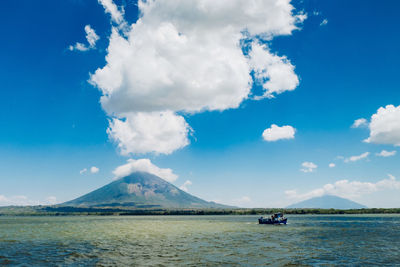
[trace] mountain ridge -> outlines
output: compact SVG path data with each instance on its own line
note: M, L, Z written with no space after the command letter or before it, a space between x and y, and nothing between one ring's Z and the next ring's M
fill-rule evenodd
M230 206L224 205L213 202L209 202L192 195L182 190L170 183L155 175L144 172L134 172L134 173L116 180L95 190L75 199L60 204L60 206L91 207L127 207L144 209L159 208L233 208Z
M287 208L313 208L332 209L330 208L337 209L358 209L367 208L367 207L363 205L353 201L333 195L326 195L324 196L311 198L297 203L292 204L286 207Z

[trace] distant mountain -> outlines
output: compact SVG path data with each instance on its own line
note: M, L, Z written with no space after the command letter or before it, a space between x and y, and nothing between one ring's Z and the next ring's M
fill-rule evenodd
M329 208L338 209L355 209L368 208L365 206L350 200L336 196L330 195L324 195L326 196L316 197L312 198L304 201L293 204L287 207L288 208L312 208L331 209Z
M149 173L139 172L135 172L130 175L112 182L98 189L76 199L61 204L61 206L88 207L118 207L150 209L151 208L168 208L172 209L187 208L232 208L232 207L206 201L196 197L183 191L159 177Z

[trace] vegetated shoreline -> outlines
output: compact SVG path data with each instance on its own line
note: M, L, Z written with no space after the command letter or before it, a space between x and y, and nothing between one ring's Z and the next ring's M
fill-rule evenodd
M92 207L49 206L8 206L6 207L0 207L0 216L88 216L92 215L101 216L110 216L149 215L235 215L267 215L278 212L283 212L284 214L303 215L327 215L350 214L400 214L400 208L374 208L352 209L328 209L306 208L289 209L281 208L244 208L222 209L165 209L135 209L119 208L111 207L113 208L104 207L100 208Z

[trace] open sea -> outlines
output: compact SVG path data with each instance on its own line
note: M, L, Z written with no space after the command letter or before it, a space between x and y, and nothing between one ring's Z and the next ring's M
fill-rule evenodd
M0 216L0 265L41 266L209 266L223 265L228 266L290 266L294 265L307 266L393 266L400 265L400 215L288 215L288 225L257 225L257 216L85 216L51 217L14 217Z

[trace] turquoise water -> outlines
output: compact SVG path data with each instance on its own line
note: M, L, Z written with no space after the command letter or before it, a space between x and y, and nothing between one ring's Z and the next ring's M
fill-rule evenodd
M213 266L217 265L240 266L272 265L277 266L303 265L308 266L359 265L400 266L400 215L329 215L325 216L309 215L288 216L288 226L257 225L257 216L159 216L81 217L0 217L0 265L69 266L125 266L129 265L166 266L188 265L193 266Z

